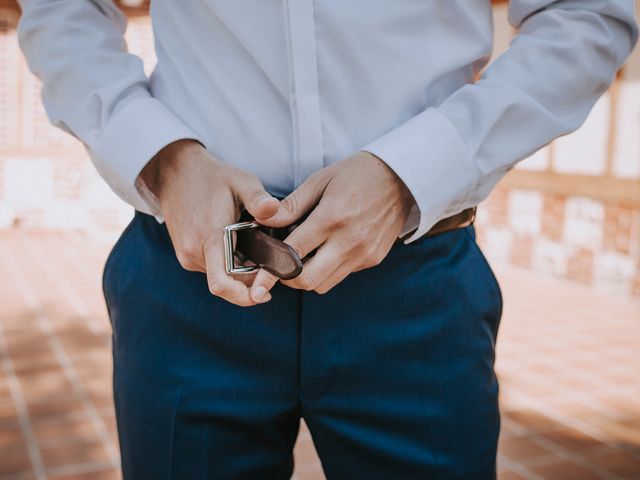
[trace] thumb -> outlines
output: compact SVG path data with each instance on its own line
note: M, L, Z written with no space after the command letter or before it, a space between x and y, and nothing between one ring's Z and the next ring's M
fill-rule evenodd
M300 186L280 202L280 207L275 215L261 222L265 225L271 227L282 227L290 225L300 218L318 204L330 180L330 176L317 173L307 178Z
M266 191L258 179L255 178L248 181L244 179L243 183L236 188L236 192L245 209L257 220L261 221L274 215L279 210L280 202Z

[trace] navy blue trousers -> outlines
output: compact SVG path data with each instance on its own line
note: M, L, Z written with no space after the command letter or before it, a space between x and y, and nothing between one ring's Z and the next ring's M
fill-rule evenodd
M209 294L205 274L184 271L177 261L166 228L149 215L137 213L106 260L103 286L113 328L114 394L124 476L126 480L198 479L289 479L293 468L292 450L302 416L306 421L328 479L495 479L496 446L499 431L498 386L493 368L495 339L502 310L501 290L491 269L476 243L474 225L407 244L396 244L381 265L352 274L324 296L277 285L269 303L243 309Z

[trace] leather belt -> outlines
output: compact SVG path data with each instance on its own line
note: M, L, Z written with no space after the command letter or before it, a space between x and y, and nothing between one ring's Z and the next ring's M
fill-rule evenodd
M303 266L303 261L297 254L294 249L283 241L298 225L304 221L304 217L295 223L286 227L278 228L267 227L256 222L246 210L241 214L240 222L225 227L224 232L225 258L226 272L231 275L252 273L259 268L263 268L279 278L287 280L294 278L301 273ZM440 220L420 238L429 237L470 225L475 221L477 207L470 207L454 215ZM396 243L401 242L410 236L412 232L396 240ZM241 266L246 261L252 262L251 266ZM233 238L234 232L236 237L235 251ZM314 255L312 251L308 256Z

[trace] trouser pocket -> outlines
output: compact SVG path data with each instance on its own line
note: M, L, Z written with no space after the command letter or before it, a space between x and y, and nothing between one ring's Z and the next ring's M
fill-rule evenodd
M481 249L476 240L476 234L474 225L470 225L464 228L467 236L471 244L473 251L476 255L479 263L482 268L483 275L486 283L492 293L495 304L496 312L496 328L502 316L503 308L503 294L498 280L493 270Z
M107 306L108 311L110 311L110 301L112 297L113 288L119 283L113 273L113 266L118 261L121 256L121 252L125 243L130 236L139 219L138 215L134 215L134 216L124 230L112 248L105 262L102 275L102 290Z

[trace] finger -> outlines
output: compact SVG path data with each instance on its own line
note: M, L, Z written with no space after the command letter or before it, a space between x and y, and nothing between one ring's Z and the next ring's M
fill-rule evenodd
M254 302L261 303L265 301L264 299L267 298L267 300L271 298L270 291L277 282L279 278L263 269L260 269L253 282L250 289L250 296Z
M322 294L326 293L337 285L345 279L349 275L358 270L350 264L342 264L335 270L322 282L314 289L317 293Z
M239 274L232 274L232 277L241 282L246 286L249 287L252 285L259 270L256 269L252 271ZM234 254L235 266L252 267L256 265L253 262L245 260L244 258ZM233 244L233 248L236 249L236 239L234 235ZM237 232L232 232L234 234Z
M234 190L238 196L244 207L256 220L261 221L271 217L277 213L280 207L280 202L266 191L260 182L256 177L250 175L244 176L234 186Z
M282 280L282 283L293 288L301 289L310 291L315 289L329 278L333 272L339 268L343 263L344 253L343 249L337 241L325 243L311 259L306 262L300 275L294 279L288 280Z
M224 262L224 254L223 237L221 233L220 235L212 235L205 245L204 252L206 267L206 272L209 289L212 294L239 306L248 306L255 305L249 294L249 288L242 281L238 280L231 276L226 274Z
M247 287L251 287L255 279L256 275L255 273L250 273L252 274L247 274L235 275L232 277L241 282Z
M325 242L329 235L329 226L326 220L326 216L319 206L297 227L285 238L284 243L290 245L298 255L302 259Z
M300 218L318 204L330 180L330 176L323 172L318 172L310 176L295 190L280 202L280 207L275 215L260 222L271 227L282 227L290 225Z

